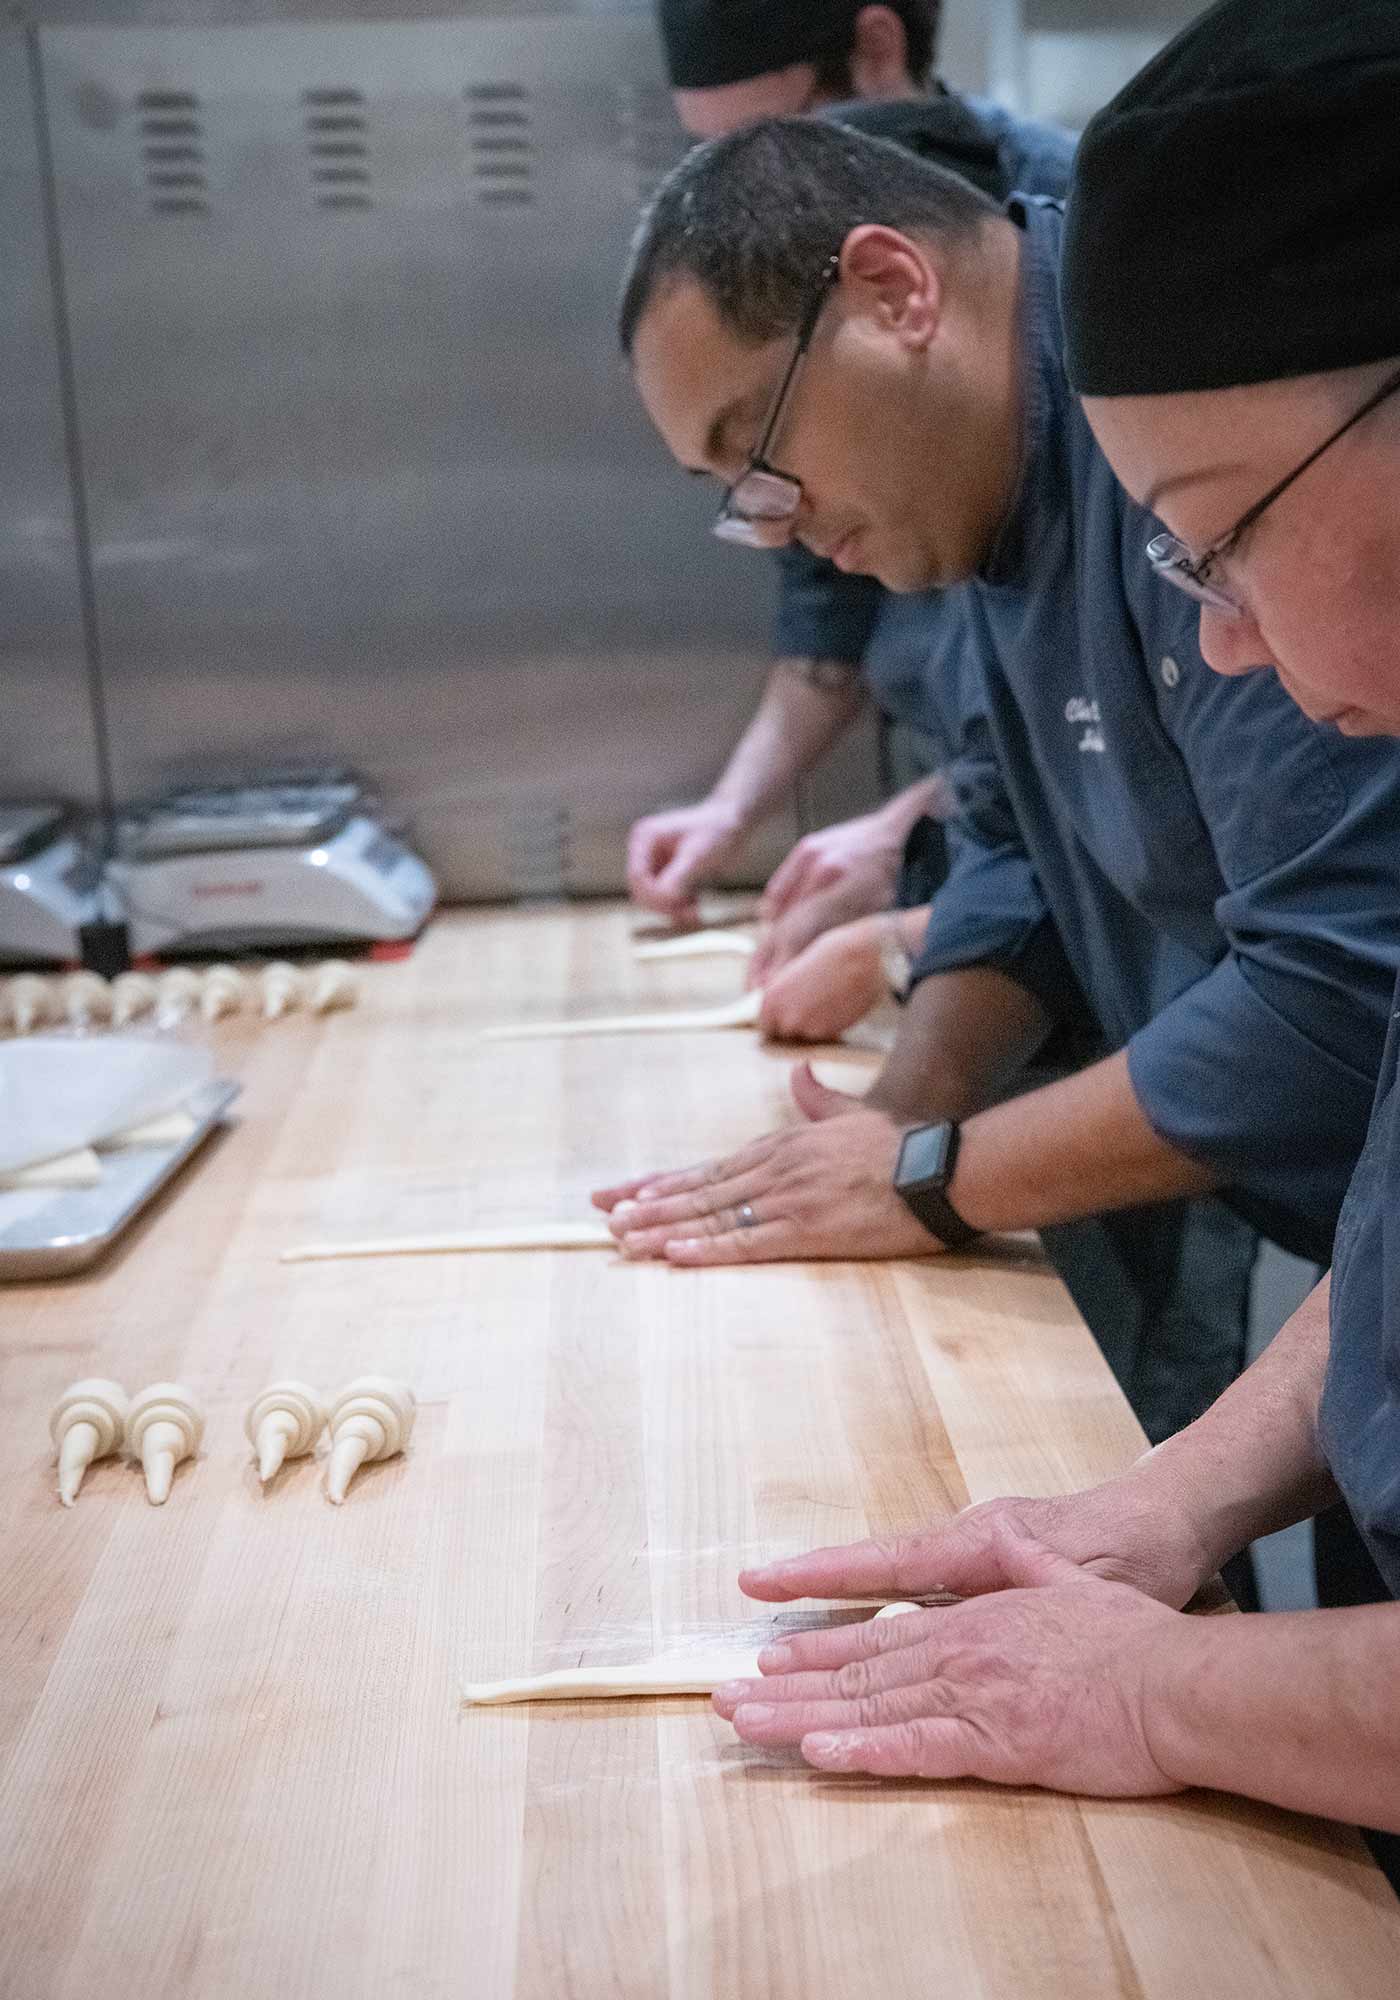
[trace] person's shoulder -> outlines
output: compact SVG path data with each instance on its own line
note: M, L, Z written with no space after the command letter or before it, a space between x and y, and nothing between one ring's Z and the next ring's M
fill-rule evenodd
M1000 151L1011 188L1060 196L1068 192L1077 140L1073 132L1047 121L1022 117L993 100L970 93L958 93L961 102Z

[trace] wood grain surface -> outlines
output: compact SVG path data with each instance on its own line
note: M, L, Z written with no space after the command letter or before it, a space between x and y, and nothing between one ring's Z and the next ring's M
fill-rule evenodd
M1350 1833L1218 1797L1103 1804L986 1787L839 1781L741 1745L700 1699L464 1710L463 1682L747 1641L815 1609L758 1616L734 1584L740 1562L912 1522L1009 1489L1047 1493L1107 1474L1141 1449L1140 1433L1058 1282L1037 1257L676 1273L595 1253L283 1266L290 1243L584 1216L592 1184L729 1146L785 1117L787 1058L744 1033L493 1046L475 1035L485 1021L713 1003L737 989L735 963L636 964L621 911L452 916L437 923L405 964L368 967L356 1012L210 1030L225 1069L246 1083L237 1121L106 1264L87 1278L2 1293L4 1454L0 1462L0 1992L6 1999L473 2000L905 2000L1394 1998L1400 1909ZM361 1371L402 1375L422 1400L411 1453L361 1472L343 1509L328 1507L310 1460L260 1490L240 1423L248 1399L279 1375L334 1389ZM159 1511L116 1460L94 1466L71 1513L56 1501L46 1417L67 1381L185 1379L207 1402L206 1442Z

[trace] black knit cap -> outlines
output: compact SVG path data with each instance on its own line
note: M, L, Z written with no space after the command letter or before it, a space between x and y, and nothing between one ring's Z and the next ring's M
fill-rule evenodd
M855 18L866 0L660 0L657 11L671 86L678 89L702 89L740 82L797 64L845 54L852 46Z
M1089 124L1079 147L1069 205L1061 283L1071 381L1081 395L1134 395L1235 386L1351 366L1400 355L1400 0L1222 0L1176 38Z

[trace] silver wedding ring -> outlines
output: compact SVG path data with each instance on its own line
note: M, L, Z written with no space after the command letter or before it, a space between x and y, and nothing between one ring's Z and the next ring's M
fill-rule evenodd
M751 1204L745 1202L737 1208L737 1221L739 1227L745 1229L755 1227L759 1221Z

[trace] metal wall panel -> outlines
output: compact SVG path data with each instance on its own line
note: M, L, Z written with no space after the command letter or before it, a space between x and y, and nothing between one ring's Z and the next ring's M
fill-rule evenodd
M0 690L0 800L57 796L92 804L98 794L91 728L51 292L47 260L35 119L24 31L0 26Z
M763 673L771 568L707 537L711 500L680 480L644 422L612 340L616 281L639 200L678 148L648 18L594 17L202 28L47 28L43 32L119 793L133 797L175 779L329 757L364 767L405 814L450 894L616 886L626 825L638 810L701 792L748 714Z

